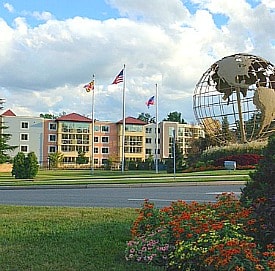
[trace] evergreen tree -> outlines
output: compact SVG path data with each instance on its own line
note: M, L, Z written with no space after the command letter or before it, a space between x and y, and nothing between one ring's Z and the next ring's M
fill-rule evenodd
M81 151L78 151L78 157L76 159L76 163L79 164L87 164L89 160L88 157L85 157L85 152Z
M37 158L34 152L28 153L27 158L23 152L19 152L14 158L13 162L12 175L17 179L32 179L37 175L39 166L38 163Z
M25 159L25 166L26 174L27 178L33 179L37 174L38 172L39 166L37 158L34 152L30 152Z
M4 130L8 128L8 127L3 125L3 122L1 122L0 125L0 164L5 163L10 161L11 159L8 153L7 152L11 151L17 148L17 146L10 146L8 143L12 135L4 133Z
M184 163L184 159L183 155L181 151L178 143L175 143L175 151L172 152L175 153L175 171L178 172L182 172ZM171 173L174 172L174 159L173 155L171 156L173 157L166 160L166 165L167 173Z
M223 143L233 142L234 141L234 137L232 131L231 132L229 122L227 116L226 116L222 118L222 140L226 142Z
M16 179L21 179L26 178L25 161L25 156L23 152L18 152L18 154L14 157L13 161L12 176L15 176Z

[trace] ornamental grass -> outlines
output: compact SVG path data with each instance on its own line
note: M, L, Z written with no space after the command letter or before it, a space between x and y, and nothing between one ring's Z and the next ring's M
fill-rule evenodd
M164 266L166 270L173 271L179 270L186 271L215 271L213 270L224 271L233 270L240 271L263 270L275 270L275 256L274 247L271 243L265 247L262 247L254 241L253 233L256 229L257 222L252 216L252 209L243 207L233 193L224 193L218 197L216 203L199 203L195 202L189 203L182 201L173 202L170 206L159 209L155 207L153 203L145 200L142 206L138 211L138 216L131 228L132 238L127 244L125 255L127 261L135 261L141 264Z

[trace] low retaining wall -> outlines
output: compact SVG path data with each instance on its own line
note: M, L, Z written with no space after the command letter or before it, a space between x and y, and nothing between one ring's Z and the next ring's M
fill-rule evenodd
M12 170L12 164L0 164L0 172L11 172Z

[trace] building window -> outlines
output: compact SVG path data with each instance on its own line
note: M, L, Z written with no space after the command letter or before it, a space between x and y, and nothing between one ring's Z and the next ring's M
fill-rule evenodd
M94 160L94 165L98 165L99 164L99 160L100 159L96 158Z
M109 133L109 126L102 125L101 128L101 132Z
M20 135L21 141L28 141L29 139L29 135L27 134L22 134Z
M56 151L56 146L49 146L48 148L48 152L51 153L55 153Z
M23 122L22 120L21 124L21 128L24 129L29 129L29 122Z
M99 130L100 132L100 126L96 125L94 127L94 131L98 132Z
M146 127L146 133L152 133L152 128Z
M152 153L152 149L146 149L146 153L147 155L151 155Z
M128 124L127 124L125 128L126 131L131 132L142 132L143 128L144 127L140 125Z
M108 154L109 152L109 148L107 147L103 147L102 150L102 154Z
M74 157L64 157L63 160L64 163L75 163L76 162L76 158Z
M95 147L94 149L94 153L97 153L95 154L99 153L99 151L98 147Z
M109 141L109 137L105 136L104 135L101 139L101 142L104 143L108 143Z
M57 128L57 127L56 123L49 123L49 130L56 130Z
M56 135L54 134L50 134L49 137L49 142L56 142Z
M20 147L20 151L26 153L28 152L28 146L26 145L21 145Z
M94 137L94 142L98 143L99 141L99 137Z
M102 159L102 163L103 165L107 165L108 163L108 159Z
M151 144L152 140L151 138L146 138L146 142L147 144Z

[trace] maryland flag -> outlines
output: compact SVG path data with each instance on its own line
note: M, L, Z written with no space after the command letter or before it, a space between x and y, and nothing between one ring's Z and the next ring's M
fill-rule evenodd
M94 80L91 81L91 82L85 85L84 84L84 88L85 88L87 92L91 92L89 91L94 90Z

